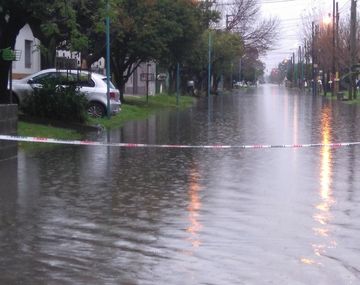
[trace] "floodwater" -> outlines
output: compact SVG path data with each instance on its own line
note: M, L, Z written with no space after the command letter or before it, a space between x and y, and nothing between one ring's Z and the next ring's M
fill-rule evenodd
M96 146L57 146L50 149L25 153L20 151L17 159L0 163L0 284L165 284L214 284L339 285L360 283L360 146L330 148L262 149L171 149L100 147ZM121 129L90 138L106 142L203 145L208 144L246 145L251 144L292 144L360 141L360 109L356 106L294 93L276 85L265 85L251 91L215 97L210 117L206 99L189 110L177 112L163 112L143 122L131 122Z

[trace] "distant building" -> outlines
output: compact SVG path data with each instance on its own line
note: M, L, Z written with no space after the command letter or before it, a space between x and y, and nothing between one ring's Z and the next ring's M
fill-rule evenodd
M13 79L19 79L36 72L40 71L41 67L41 59L40 52L39 48L40 42L39 40L35 38L29 25L27 23L20 31L17 37L16 41L15 50L20 51L20 57L19 61L13 61Z
M156 75L156 65L153 61L148 63L142 63L134 72L130 77L128 81L125 86L125 94L130 95L146 95L146 76L147 70L149 73L149 82L148 89L149 95L155 95L156 91L156 85L155 81ZM92 64L91 69L96 72L104 74L106 73L105 64L105 60L106 59L102 58Z
M149 77L148 78L149 82L148 89L149 87L148 94L151 95L155 95L156 89L156 65L153 61L148 63L144 63L139 66L134 72L131 76L126 84L125 89L125 94L132 95L145 95L146 93L146 76L147 72L149 73Z

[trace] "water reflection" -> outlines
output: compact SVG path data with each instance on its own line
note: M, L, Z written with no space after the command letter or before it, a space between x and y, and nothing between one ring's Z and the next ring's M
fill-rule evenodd
M294 98L293 115L293 142L294 144L298 144L299 127L298 125L299 119L298 102L298 98L296 97Z
M199 247L201 244L200 234L199 233L202 227L202 225L199 220L199 212L201 208L201 201L199 193L201 190L201 186L199 183L200 175L194 165L193 165L190 171L189 186L188 194L189 198L189 204L188 208L189 218L190 225L188 226L186 230L190 235L188 239L191 243L192 247L195 248Z
M336 247L336 242L333 238L329 226L332 218L331 209L335 202L332 191L332 156L331 147L325 146L320 149L320 187L319 191L320 201L315 207L316 211L313 218L317 225L312 228L315 236L320 238L320 241L312 244L312 248L315 255L319 257L326 254L327 249ZM332 134L331 108L327 106L323 108L321 115L321 135L323 144L330 144L332 140L331 132ZM302 258L301 261L305 264L317 264L313 259Z
M316 207L318 213L313 217L319 224L324 226L328 224L331 216L330 209L334 202L331 186L332 182L332 155L330 146L326 146L321 149L320 187L320 193L321 201ZM322 143L327 144L331 143L331 107L327 107L323 109L321 119L321 125ZM324 236L327 231L323 228L321 228L316 230L317 233Z
M320 148L255 150L218 150L136 149L64 146L56 149L27 155L20 153L18 163L0 165L0 252L1 284L224 284L322 284L331 285L359 283L359 203L358 148ZM275 86L271 88L257 89L258 94L243 94L223 97L225 113L220 119L221 100L214 97L214 117L211 125L207 125L207 105L202 101L189 112L161 113L144 122L131 122L121 129L96 138L105 141L196 144L224 143L228 144L329 142L345 140L358 141L360 137L354 122L354 129L344 128L358 119L346 104L331 103L331 108L323 108L328 103L323 97L293 96Z

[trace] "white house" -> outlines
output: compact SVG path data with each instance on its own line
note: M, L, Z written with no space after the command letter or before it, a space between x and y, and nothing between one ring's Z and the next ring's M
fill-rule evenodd
M156 62L149 62L147 63L142 63L134 72L130 77L128 81L125 85L125 95L146 95L147 82L146 81L146 74L149 73L148 82L148 95L155 95L156 89ZM105 74L106 70L105 69L105 59L101 58L91 66L92 70L99 73Z
M19 61L13 61L13 78L16 79L22 78L33 73L40 71L41 67L41 60L39 46L40 43L38 39L35 38L29 25L27 23L20 31L17 37L16 42L15 48L20 54Z

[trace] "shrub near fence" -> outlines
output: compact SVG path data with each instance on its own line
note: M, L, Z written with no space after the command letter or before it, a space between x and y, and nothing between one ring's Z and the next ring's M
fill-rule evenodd
M66 86L59 84L57 80L45 80L40 88L35 88L33 93L26 98L22 107L22 111L27 115L38 118L60 121L82 123L87 120L87 106L88 102L84 94L80 92L78 87L72 84Z

